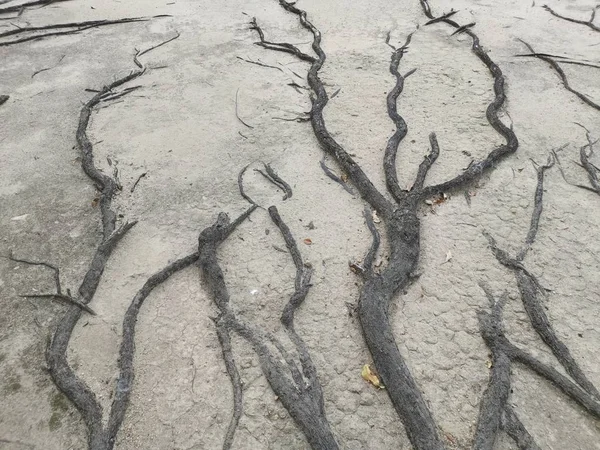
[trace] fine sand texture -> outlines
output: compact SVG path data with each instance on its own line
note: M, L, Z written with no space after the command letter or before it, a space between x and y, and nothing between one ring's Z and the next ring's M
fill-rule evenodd
M1 0L0 13L0 449L246 449L440 450L444 449L600 449L600 319L600 72L600 16L587 24L597 0L548 0L549 10L538 0L368 0L300 0L296 5L276 0L64 0L14 7L28 2ZM400 137L395 162L384 156L394 150L393 133ZM177 269L149 277L190 254ZM316 50L310 24L321 32ZM250 208L251 214L239 223L233 221ZM446 20L426 23L454 10Z

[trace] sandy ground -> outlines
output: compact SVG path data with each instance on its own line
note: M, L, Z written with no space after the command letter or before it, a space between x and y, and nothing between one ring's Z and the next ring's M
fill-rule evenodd
M357 323L345 305L357 299L359 280L347 263L361 258L370 243L360 201L325 176L318 164L323 155L308 124L273 119L294 117L309 109L309 96L288 86L292 81L305 86L306 65L287 55L268 52L254 45L255 35L247 29L248 16L256 16L270 38L308 47L309 37L273 0L228 1L142 0L128 1L69 1L27 12L13 22L21 26L163 14L171 17L88 30L81 33L0 48L0 93L11 97L0 109L0 253L59 264L64 286L76 290L100 237L99 212L94 205L95 189L82 171L74 144L79 110L92 95L85 88L99 88L132 70L134 48L146 48L180 32L180 38L142 57L151 70L131 84L143 86L123 100L94 112L89 129L99 167L110 173L107 157L118 167L123 188L116 201L120 213L139 222L112 255L92 305L98 316L83 316L68 349L71 364L108 407L110 403L123 314L136 291L154 271L194 250L198 234L221 210L237 216L247 205L237 191L237 172L248 163L269 162L295 190L288 201L253 170L245 177L247 191L263 205L276 204L296 237L313 241L300 249L315 268L314 287L297 317L297 328L308 344L323 386L327 415L342 449L410 449L406 435L387 397L360 378L361 367L370 361ZM538 51L599 61L600 33L554 18L530 1L434 1L434 13L459 8L458 22L475 22L482 44L507 75L507 109L521 144L518 153L503 162L472 191L471 206L458 194L433 210L423 207L422 277L398 300L392 312L396 338L451 448L469 448L480 398L488 379L488 352L478 332L476 312L487 304L478 283L485 280L497 294L509 291L506 319L511 338L541 359L557 365L531 329L518 297L514 277L493 258L482 230L495 234L502 246L517 250L528 229L536 180L530 158L542 163L551 149L567 144L561 155L566 174L574 182L587 183L584 172L574 162L586 137L578 122L600 138L600 114L566 91L544 62L513 56L527 51L517 38L531 42ZM195 266L175 276L147 299L138 321L135 388L116 449L219 449L232 412L232 393L211 318L217 315ZM426 21L417 1L300 1L321 31L328 59L322 73L330 93L342 89L325 110L331 131L383 189L382 150L393 128L386 114L385 95L392 86L386 32L398 43ZM440 25L418 29L401 65L403 72L416 67L399 101L399 110L409 124L409 134L401 146L398 164L401 180L408 180L428 148L427 134L436 130L443 151L427 182L435 183L455 175L474 158L484 157L501 140L484 119L492 94L489 72L471 52L468 36L450 37L450 28ZM19 294L51 291L51 273L0 258L0 449L85 449L87 432L76 409L57 391L45 369L43 353L48 335L65 308L60 303L19 298ZM547 176L544 213L537 242L525 264L552 291L545 306L555 327L591 380L600 386L600 331L600 197L569 185L555 168ZM281 334L278 316L293 287L294 268L290 256L273 249L284 243L264 211L258 211L225 243L219 253L237 310L252 323ZM599 449L599 425L547 382L517 366L510 401L543 449ZM234 449L307 449L308 445L270 389L249 346L236 337L233 345L244 383L244 412L234 443ZM573 86L600 102L598 69L564 66ZM587 19L594 1L552 1L552 6L567 14ZM237 57L263 61L282 70L248 64ZM506 438L500 439L497 449L517 448ZM238 113L252 128L235 119L235 100L238 89ZM131 187L141 173L148 173L131 193ZM1 21L0 32L11 28L10 21Z

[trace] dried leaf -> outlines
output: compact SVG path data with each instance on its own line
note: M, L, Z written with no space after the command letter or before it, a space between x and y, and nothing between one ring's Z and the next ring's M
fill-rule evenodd
M97 197L93 199L91 203L92 207L96 208L98 204L100 199L98 198L100 197Z
M493 367L493 362L491 360L487 360L486 363L487 368L490 369Z
M346 173L342 173L341 177L340 177L343 182L346 183L348 182L348 175Z
M361 374L362 378L374 386L379 389L384 389L384 387L380 381L377 373L369 364L365 364L362 369Z
M377 214L377 211L373 210L372 213L372 218L374 223L380 223L381 221Z
M450 250L449 250L446 255L445 263L449 262L453 257L453 256Z
M312 245L313 242L312 241L310 238L307 238L302 241L307 245Z

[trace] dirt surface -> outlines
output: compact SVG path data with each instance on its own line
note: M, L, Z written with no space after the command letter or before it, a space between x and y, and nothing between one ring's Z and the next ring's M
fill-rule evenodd
M371 243L361 200L325 176L318 162L324 158L309 123L279 120L301 116L311 108L307 91L287 84L305 85L306 66L289 55L262 50L246 24L254 15L272 41L289 41L309 51L309 35L273 0L227 1L71 1L26 10L19 18L0 21L0 33L19 26L169 14L147 21L96 28L0 48L0 95L11 96L0 108L0 255L47 261L60 267L63 286L76 291L101 236L96 189L82 171L74 139L81 107L98 89L133 70L135 49L144 49L180 33L179 38L140 57L149 70L130 84L142 87L123 98L95 109L88 129L98 167L110 175L116 166L123 187L115 202L124 219L140 221L114 250L92 304L97 316L83 315L76 328L68 350L69 361L107 409L112 401L123 313L147 278L168 263L195 250L199 233L223 210L235 217L248 207L238 193L237 174L248 163L245 189L261 206L276 204L314 270L313 288L296 317L297 332L306 340L323 388L327 416L341 449L410 449L409 440L384 390L377 390L361 378L361 367L371 361L357 322L346 307L357 299L360 280L347 263L361 259ZM513 124L521 147L469 190L470 206L462 194L452 195L440 205L423 205L420 278L396 300L391 312L396 339L450 448L470 448L482 393L487 384L489 352L478 330L477 311L488 306L479 282L487 282L496 294L508 291L505 322L512 341L548 363L559 366L528 323L512 273L496 261L481 231L493 233L502 247L516 252L528 231L537 176L530 159L543 163L550 150L567 145L559 154L567 178L574 183L589 183L579 162L579 148L587 142L583 125L600 138L600 113L565 90L556 74L542 60L514 56L527 52L521 38L542 52L597 62L600 58L600 32L553 17L539 5L521 1L434 1L434 11L460 10L454 17L459 23L474 23L482 45L505 73L508 99L502 121ZM331 131L383 191L382 152L393 127L386 113L386 95L393 86L386 35L399 44L418 27L400 70L418 69L407 81L397 107L410 128L397 156L400 184L405 188L428 149L428 133L436 131L442 151L427 184L442 182L484 156L501 140L485 119L485 109L493 97L489 72L471 52L469 38L442 25L428 26L418 1L302 1L298 3L320 29L328 58L321 75L330 94L340 89L324 111ZM231 416L232 392L213 322L217 312L194 266L157 288L141 308L136 339L136 376L131 402L115 446L119 449L220 449ZM52 272L0 258L0 447L4 449L86 449L87 432L78 412L54 385L45 367L44 350L49 336L66 307L57 301L20 298L20 294L53 292ZM526 265L550 291L544 306L553 326L591 381L600 386L600 284L600 196L566 183L557 167L547 173L540 231ZM281 335L279 316L293 289L294 267L277 230L264 210L257 210L218 251L236 312L255 325ZM542 449L600 449L599 423L550 384L521 366L515 366L510 402ZM244 386L244 410L233 449L307 449L308 444L270 388L248 343L235 336L232 343ZM563 65L573 87L600 103L600 85L597 68ZM269 162L294 190L288 201L255 170ZM567 15L588 19L594 1L552 1L551 6ZM518 448L505 436L496 443L497 450ZM262 68L239 58L275 66Z

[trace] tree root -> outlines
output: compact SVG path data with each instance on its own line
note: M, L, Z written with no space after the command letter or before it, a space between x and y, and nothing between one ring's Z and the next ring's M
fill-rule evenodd
M280 341L274 336L258 330L242 321L230 306L230 298L222 270L217 259L218 246L258 207L254 205L231 224L226 213L221 213L213 225L203 230L199 238L199 264L205 282L215 304L220 312L216 324L226 363L234 391L234 413L225 439L224 448L229 448L241 413L241 387L238 373L234 363L228 338L230 332L235 332L249 342L258 356L263 373L279 400L288 411L292 418L305 435L312 448L326 450L338 448L325 415L322 391L314 365L304 342L294 329L293 320L296 309L303 303L309 290L312 268L303 262L295 240L273 205L268 209L271 219L280 231L296 267L295 290L283 311L281 321L298 355L301 370ZM270 348L269 343L277 349L283 359L277 357Z
M327 177L331 179L342 186L349 194L354 195L356 195L354 191L343 179L339 177L326 165L324 160L320 160L320 166Z
M573 58L558 55L543 53L535 52L537 53L533 53L517 54L513 56L518 57L535 57L539 58L542 57L546 57L554 59L558 59L563 64L568 64L577 65L594 68L600 68L600 65L591 63L587 60L577 60Z
M414 70L409 72L404 76L399 73L398 68L403 55L407 51L412 37L412 33L408 35L403 46L397 48L389 44L390 36L389 32L386 39L386 44L390 46L393 50L390 63L390 72L396 79L396 83L394 87L387 95L387 107L388 115L396 127L396 131L388 140L384 154L383 163L385 177L388 190L396 201L401 201L407 192L400 188L397 175L396 160L398 148L408 131L407 125L403 118L397 113L397 102L399 97L403 90L405 79L412 74Z
M233 404L234 402L232 417L223 442L223 450L228 450L231 448L236 430L243 411L243 395L241 378L233 356L229 331L220 321L216 320L215 322L218 339L221 346L224 362L232 384L233 392Z
M156 16L148 17L126 18L114 20L100 20L59 24L37 27L23 27L12 30L6 32L0 33L0 38L23 33L31 33L33 35L9 41L0 42L0 47L3 47L30 41L38 40L53 36L59 36L76 34L88 29L104 26L111 25L144 21L148 21L154 18L165 17L169 17L164 15L158 15ZM41 34L35 34L36 32L51 29L59 29L62 28L76 28L71 30L53 32Z
M556 17L566 21L587 26L594 31L600 32L600 26L598 26L593 23L594 21L597 9L600 8L600 5L599 5L592 9L590 18L586 21L564 16L556 12L550 7L547 4L542 7L551 14Z
M596 142L592 141L589 131L586 128L586 135L588 143L580 148L580 161L582 166L587 173L591 186L592 190L600 196L600 181L598 177L598 173L600 172L600 169L591 163L589 159L593 153L594 150L594 146ZM587 152L589 147L589 153Z
M56 385L79 410L89 431L88 442L90 450L111 450L125 413L133 380L133 361L135 324L139 310L144 300L155 287L164 281L172 274L191 264L198 259L198 254L193 254L175 262L150 278L135 297L125 316L119 362L120 374L116 384L115 396L109 413L107 427L103 426L103 410L95 394L82 379L78 377L68 363L67 350L72 333L84 310L90 313L94 313L88 305L93 299L108 260L118 243L137 222L126 222L117 228L116 224L117 214L112 208L112 202L119 188L118 180L103 173L95 166L92 144L86 132L93 109L103 102L116 99L131 92L138 87L114 91L126 83L141 76L145 71L144 66L100 89L81 109L76 136L77 146L81 154L82 169L99 190L99 201L103 235L78 290L78 297L73 297L68 289L66 295L62 293L58 268L49 263L10 258L16 261L34 265L41 265L53 270L56 289L56 294L42 294L35 297L52 297L68 301L73 304L58 323L46 350L46 359L51 377ZM144 53L161 45L161 43L143 52Z
M516 444L519 450L541 450L520 420L516 413L511 406L507 404L504 409L501 419L501 428L506 432L509 437L511 437Z
M56 291L55 293L45 294L29 294L19 295L23 298L44 298L57 299L74 305L87 312L92 315L97 315L90 307L83 303L72 297L69 289L67 289L67 295L63 295L60 279L60 271L58 267L46 262L32 261L23 259L15 258L11 252L8 257L11 261L37 266L42 266L51 269L54 273L54 279Z
M24 3L17 5L6 7L0 9L0 15L9 14L7 13L16 12L19 16L27 9L36 6L43 7L51 4L61 2L68 1L70 0L35 0L30 2Z
M270 164L263 163L265 170L265 172L259 169L254 170L259 173L266 179L284 192L283 200L286 200L292 197L293 194L291 186L280 177L275 171Z
M535 52L532 46L523 40L519 39L528 49L531 53L531 55L543 61L547 62L558 75L562 82L565 89L575 95L586 104L591 107L599 111L600 111L600 105L591 100L589 97L574 89L570 85L568 79L564 71L560 66L558 62L551 57L544 54Z
M504 334L502 315L503 307L506 301L506 294L497 301L487 286L482 285L490 304L491 312L480 312L479 317L481 334L492 352L493 362L488 389L481 404L480 423L483 416L489 415L491 409L484 410L487 393L502 391L503 396L490 403L494 405L492 426L496 430L500 427L523 449L535 449L539 448L507 402L510 389L510 364L515 361L525 365L553 384L597 418L600 413L600 393L584 374L567 347L556 334L544 310L542 303L545 292L536 278L523 267L522 262L535 241L543 208L544 175L555 163L554 153L550 154L547 164L537 167L537 183L534 199L534 207L524 247L520 250L515 258L510 257L507 252L499 249L494 239L487 235L492 251L500 263L514 272L524 307L533 328L541 339L550 349L558 361L575 382L571 381L552 368L540 362L522 350L513 345ZM493 436L478 448L492 449L495 441L495 430ZM500 381L498 372L502 372L504 378ZM485 422L492 424L492 420L488 417Z
M434 133L430 137L432 149L421 164L411 190L400 190L394 165L398 146L406 133L406 125L397 111L395 103L402 90L404 79L413 72L403 76L398 71L399 62L411 39L393 52L389 70L396 78L396 85L388 96L388 114L396 126L396 132L388 141L384 162L387 187L394 198L394 202L389 201L373 184L361 168L348 153L330 134L325 124L323 111L329 100L325 87L319 77L319 72L325 62L326 56L321 46L321 33L307 18L306 13L287 1L279 0L280 6L298 17L300 23L313 37L312 48L317 57L306 54L293 45L268 41L254 18L251 22L251 29L256 31L260 40L256 44L267 49L288 53L311 64L307 77L312 93L311 122L315 136L326 154L330 155L344 172L366 202L379 213L385 226L390 256L389 262L379 276L369 269L374 251L378 245L378 235L366 220L375 240L365 260L365 270L361 271L364 281L358 304L358 313L364 336L379 375L415 449L420 450L437 450L443 448L434 419L394 340L388 314L389 306L397 292L407 287L414 278L419 256L420 224L416 209L422 200L440 192L464 187L480 178L483 173L492 168L502 159L517 150L518 141L513 131L499 120L498 113L505 101L503 73L481 47L478 38L469 26L461 27L448 18L450 14L438 19L469 35L473 40L472 51L488 68L494 80L495 99L487 108L486 116L492 127L506 140L506 144L494 149L484 160L475 163L455 178L434 186L424 186L426 175L439 154L439 147ZM424 10L431 22L435 20L426 1L420 0Z
M144 301L155 288L166 281L174 274L194 264L199 259L199 254L196 252L175 261L150 277L134 297L125 314L122 327L123 330L118 362L119 376L116 381L113 401L110 409L107 428L103 432L104 436L102 440L104 447L98 447L112 449L117 434L123 421L129 402L130 394L133 386L134 376L135 328L140 309Z

